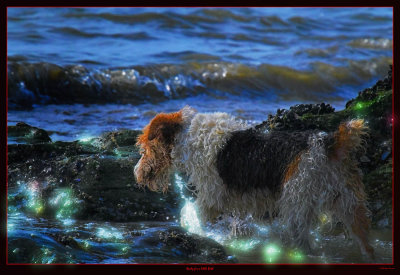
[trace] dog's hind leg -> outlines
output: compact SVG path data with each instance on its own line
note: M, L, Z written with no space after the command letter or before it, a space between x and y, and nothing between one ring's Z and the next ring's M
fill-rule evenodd
M303 249L310 250L311 244L310 230L315 221L317 220L321 205L330 195L329 190L325 190L330 180L330 175L329 170L326 165L327 161L323 144L323 136L315 135L309 139L310 148L305 152L300 154L289 166L284 179L281 197L278 202L279 215L283 225L286 228L291 242Z
M354 158L354 152L363 147L363 138L367 133L368 129L365 125L364 120L357 119L341 123L338 129L334 134L334 142L329 151L329 166L335 166L337 170L335 173L341 176L334 186L339 192L333 204L334 213L346 226L352 237L357 240L363 253L373 259L373 249L368 242L368 235L370 223L369 215L369 211L366 206L366 196L361 177L361 172L357 166L357 162Z
M368 235L370 224L370 220L367 215L368 211L368 210L364 204L358 204L355 208L354 215L354 219L352 224L351 225L351 230L353 234L358 242L364 254L366 254L373 259L374 257L374 249L370 245L368 242Z
M334 204L334 214L344 223L352 238L356 240L361 249L362 253L368 255L372 260L374 257L374 250L368 241L368 236L370 225L369 211L365 203L365 198L366 196L362 187L361 177L358 176L357 173L352 173L352 176L347 179L346 186L346 191L339 195Z
M358 202L348 208L336 207L335 211L335 215L343 222L347 229L350 233L351 237L357 241L361 249L362 253L368 255L372 260L374 257L374 249L370 245L368 241L368 235L370 224L370 220L368 216L369 212L364 203Z

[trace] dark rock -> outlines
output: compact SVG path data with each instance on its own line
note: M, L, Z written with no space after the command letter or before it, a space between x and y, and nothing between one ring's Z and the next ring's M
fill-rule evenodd
M378 167L367 174L364 175L364 181L366 192L368 196L369 208L372 212L372 221L374 226L379 228L384 227L390 228L392 225L392 160L390 159L387 163L378 166Z
M97 140L98 144L101 144L101 148L108 151L113 153L119 156L127 156L130 154L137 154L137 149L135 145L137 140L137 136L142 132L134 130L120 130L115 132L107 132L101 135Z
M8 261L11 263L33 263L37 264L60 263L70 263L73 257L70 253L71 248L58 243L44 234L39 233L34 235L22 230L18 231L18 236L12 233L8 235Z
M199 236L199 235L190 233L179 227L171 227L164 231L159 232L159 238L162 243L168 248L173 249L173 253L178 256L183 256L187 258L190 262L203 263L225 263L229 262L232 263L236 262L236 259L228 256L224 249L222 245L211 239Z
M33 144L38 143L52 142L48 134L45 130L40 129L36 127L31 126L23 122L19 122L14 126L8 126L8 138L11 140L18 142L24 142Z
M80 247L77 241L71 236L66 235L59 233L55 234L50 235L59 243L65 246L67 246L71 248L78 248Z
M303 114L309 113L317 115L320 115L334 112L335 109L331 106L328 104L322 103L320 104L298 104L294 106L290 107L290 110L300 116L305 115Z
M331 114L334 112L334 108L331 105L323 103L318 104L298 104L289 108L289 110L283 109L278 109L275 116L269 115L268 119L255 127L257 129L262 131L271 130L296 130L317 129L323 127L327 127L322 120L306 120L305 118L312 116L316 117L321 116L327 114Z
M31 238L15 238L15 239L11 237L12 238L8 240L8 261L12 263L27 263L31 262L31 259L35 253L35 250L39 249L39 246L34 242L36 241L29 239Z
M37 220L21 224L21 229L10 231L8 235L8 254L10 263L101 263L106 260L110 263L120 263L120 259L129 259L129 263L233 263L237 262L236 258L227 254L222 246L213 240L190 233L176 226L169 224L165 224L161 227L155 227L150 223L144 225L143 229L137 229L137 223L116 223L110 228L108 223L94 223L93 229L87 228L86 224L78 222L67 231L51 229L55 224L48 220L47 229L37 231L32 225L38 222Z
M33 144L8 144L8 155L9 163L12 164L29 160L40 160L53 159L56 157L68 157L73 156L79 154L94 154L100 151L94 146L80 143L76 141L74 142L66 142L58 141L53 143Z
M388 74L383 80L379 80L373 87L369 88L366 89L360 92L359 93L357 98L353 99L346 103L346 108L348 108L355 101L370 101L376 98L378 94L378 92L392 90L392 65L390 65L390 70L389 68Z
M123 130L118 132L105 133L101 137L92 139L88 141L60 142L37 144L11 144L8 149L9 165L9 186L11 190L21 188L20 184L28 186L35 181L39 182L38 186L41 199L43 203L44 211L40 213L42 216L55 217L60 207L50 207L49 200L56 195L57 190L61 188L71 190L70 196L77 201L76 207L80 211L69 212L74 218L98 220L121 221L165 220L179 214L179 197L171 186L171 192L164 194L151 192L138 186L133 175L133 169L140 157L135 146L138 131ZM19 205L24 201L24 195L14 197L13 205Z

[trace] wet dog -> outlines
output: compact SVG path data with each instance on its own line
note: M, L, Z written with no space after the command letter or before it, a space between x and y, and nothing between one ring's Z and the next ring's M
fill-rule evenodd
M178 170L188 175L188 184L195 189L197 206L203 221L213 221L221 214L232 213L243 218L250 214L255 218L270 217L278 217L283 224L293 244L304 249L310 249L310 229L321 213L331 213L346 226L352 237L357 240L363 253L373 257L373 249L368 242L368 235L370 222L361 173L352 154L362 146L362 141L367 129L362 120L343 121L335 132L329 133L317 130L297 131L274 131L263 133L226 113L199 113L187 106L176 113L161 113L154 117L138 138L137 144L140 148L141 158L133 170L138 184L146 186L153 191L167 191L171 172Z

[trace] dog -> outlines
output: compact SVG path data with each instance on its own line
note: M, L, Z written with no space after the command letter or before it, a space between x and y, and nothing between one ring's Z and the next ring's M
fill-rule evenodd
M317 130L295 131L271 131L265 134L226 113L199 113L188 105L177 112L171 113L160 113L153 118L138 137L136 145L140 148L141 157L134 169L135 179L139 185L146 186L153 191L167 192L171 173L177 170L187 175L189 185L195 190L196 202L202 221L214 222L218 216L228 213L233 213L244 218L249 214L258 219L266 216L279 218L294 246L310 251L311 247L310 229L321 213L331 213L343 223L352 236L358 243L363 253L373 258L373 248L367 243L370 224L370 213L366 205L366 197L362 181L362 175L353 156L355 151L363 146L363 138L368 132L363 120L359 119L342 122L336 131L329 133Z

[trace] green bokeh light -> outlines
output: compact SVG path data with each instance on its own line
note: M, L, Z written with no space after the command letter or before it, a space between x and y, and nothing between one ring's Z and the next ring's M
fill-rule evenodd
M278 245L274 244L270 244L264 248L264 256L267 263L273 263L277 261L280 257L281 253L281 249Z
M359 102L355 105L354 109L357 110L363 109L365 106L365 104L361 102Z
M83 240L79 242L79 245L83 250L88 251L91 247L91 246L88 240Z
M42 246L39 253L33 257L32 262L33 263L45 264L49 264L54 263L56 256L53 251L52 252L49 248L43 247Z
M330 223L331 223L332 218L330 217L331 216L325 213L323 213L319 215L319 219L321 224L324 225Z
M353 108L354 110L358 111L365 110L366 108L371 106L374 102L375 101L366 101L362 102L357 102Z
M28 210L30 212L36 215L40 215L44 211L45 205L44 207L44 202L42 198L38 188L34 188L30 186L31 187L25 188L23 188L23 193L26 199L25 202L25 206Z
M304 262L305 256L300 252L302 251L297 250L293 250L288 253L288 255L289 257L292 262L299 263Z
M99 228L98 228L96 233L97 237L102 238L100 239L114 240L114 241L118 240L122 240L124 239L123 235L118 229L111 227L107 228L101 227Z
M229 245L230 247L236 250L244 251L248 251L253 249L256 245L260 243L260 241L259 240L255 240L249 239L251 240L236 240L232 241Z
M9 232L9 233L13 231L14 230L16 226L15 227L15 223L13 223L8 220L7 223L7 232Z
M80 138L79 141L81 143L90 143L93 139L94 141L94 137L90 136L84 136Z
M64 220L68 221L64 224L66 225L71 224L69 221L78 210L78 200L74 197L73 192L71 189L67 188L64 188L56 190L54 195L49 201L50 205L51 205L56 208L56 218L60 220Z
M128 246L123 246L121 249L121 253L123 254L127 254L129 252L129 248L131 247Z

